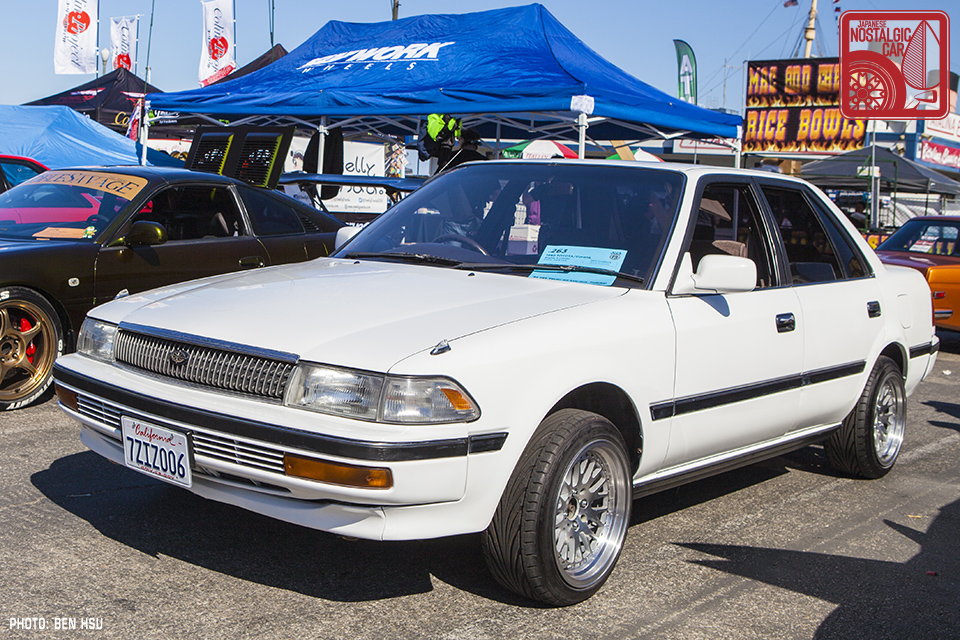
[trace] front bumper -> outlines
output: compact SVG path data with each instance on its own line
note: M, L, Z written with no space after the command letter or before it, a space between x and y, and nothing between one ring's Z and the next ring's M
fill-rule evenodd
M60 404L64 411L82 423L81 440L90 449L119 464L124 464L120 425L124 415L171 430L190 434L193 445L193 486L187 489L204 497L234 505L275 518L316 529L367 539L429 538L481 530L487 524L465 498L468 466L475 462L479 470L500 450L507 436L504 432L408 441L370 441L328 435L213 411L190 402L190 396L207 395L201 390L180 390L182 394L171 394L167 384L75 355L63 359L70 367L58 362L54 372L59 394L77 400ZM395 482L390 489L346 487L286 475L283 460L285 452L348 464L389 467ZM276 412L295 411L268 404L267 409ZM160 398L185 396L180 403ZM149 386L158 394L145 393Z

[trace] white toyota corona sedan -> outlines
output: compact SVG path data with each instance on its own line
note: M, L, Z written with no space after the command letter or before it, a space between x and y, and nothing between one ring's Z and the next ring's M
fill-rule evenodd
M551 605L570 605L592 596L610 575L625 541L633 498L819 442L839 474L880 478L893 467L905 436L907 397L933 367L938 349L928 285L917 271L884 265L824 194L801 180L767 173L682 165L577 161L493 161L465 165L433 179L353 237L330 258L203 279L114 300L87 314L75 354L57 360L55 378L61 408L81 423L81 441L101 456L205 497L306 527L369 540L408 540L481 532L486 563L506 589Z

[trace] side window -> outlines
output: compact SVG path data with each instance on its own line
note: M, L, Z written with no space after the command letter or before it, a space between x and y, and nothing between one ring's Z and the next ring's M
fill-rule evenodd
M33 167L24 164L14 163L5 163L0 163L0 168L10 187L14 187L27 180L39 174Z
M240 191L255 233L261 236L279 235L297 233L303 233L303 226L296 211L291 207L264 192L245 188Z
M749 186L741 184L711 184L705 187L700 199L697 220L689 250L695 271L701 258L709 254L725 254L750 258L757 265L757 287L762 288L772 286L774 270L758 206Z
M146 220L159 223L165 227L170 241L192 240L206 238L224 238L246 235L242 219L233 196L226 186L185 186L165 189L154 195L135 217L134 221Z
M834 246L819 217L809 204L801 191L792 189L763 186L762 190L768 202L780 233L787 256L793 284L836 281L845 277Z
M833 218L831 214L820 205L816 210L832 242L843 270L844 278L858 278L867 277L872 273L862 255Z

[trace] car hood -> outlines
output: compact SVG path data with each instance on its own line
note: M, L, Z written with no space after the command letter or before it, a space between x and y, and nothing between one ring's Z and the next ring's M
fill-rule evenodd
M448 341L523 319L622 295L625 289L426 266L369 261L322 259L316 261L200 280L131 296L98 307L90 315L106 321L133 324L260 348L296 354L300 359L385 372L402 359Z

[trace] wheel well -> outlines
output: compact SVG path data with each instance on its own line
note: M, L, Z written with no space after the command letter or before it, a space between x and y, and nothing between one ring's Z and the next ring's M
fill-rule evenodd
M906 378L907 372L907 360L905 351L902 346L896 343L893 343L884 348L880 355L888 357L894 361L898 367L902 375Z
M638 467L642 450L642 427L633 403L627 394L619 387L606 383L592 383L571 391L552 408L548 415L561 409L570 408L593 412L609 420L623 435L631 459L632 471L635 472Z
M15 287L32 291L46 300L52 307L56 313L60 321L63 332L63 336L65 353L72 351L74 347L73 343L74 329L65 308L56 298L45 291L32 286L8 283L0 285L0 288Z

